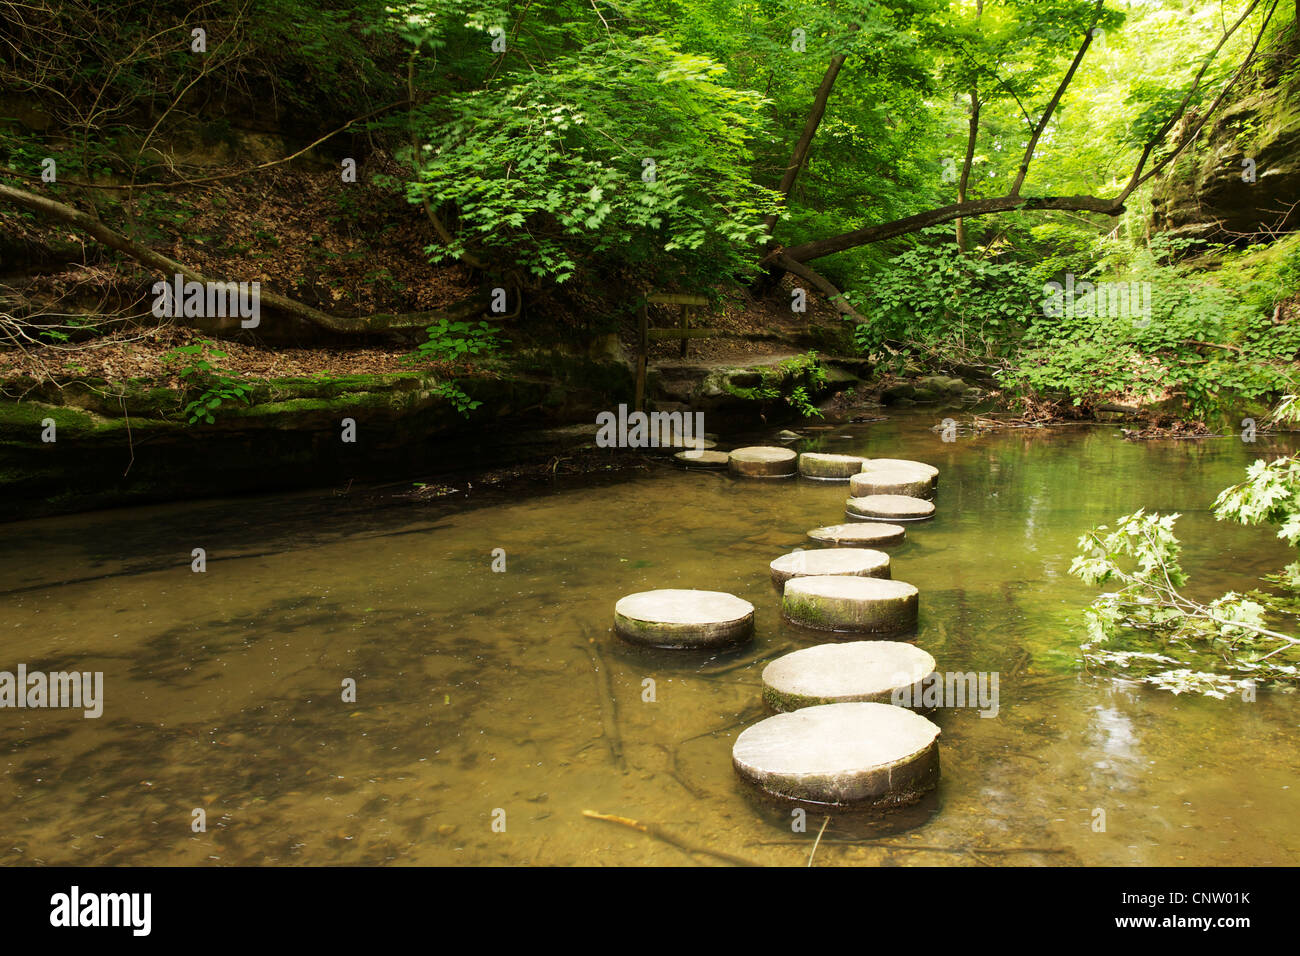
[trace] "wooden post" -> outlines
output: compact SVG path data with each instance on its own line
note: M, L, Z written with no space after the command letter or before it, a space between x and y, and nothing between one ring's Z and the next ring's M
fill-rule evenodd
M638 344L637 349L637 363L634 410L642 410L645 396L646 373L648 346L648 305L643 303L639 310Z

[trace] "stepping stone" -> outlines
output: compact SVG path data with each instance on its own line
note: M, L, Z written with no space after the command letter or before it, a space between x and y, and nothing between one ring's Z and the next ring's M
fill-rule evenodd
M842 524L817 528L808 532L808 538L837 547L873 547L898 543L904 540L907 531L901 526L877 522L860 522L849 524Z
M891 522L904 521L917 521L932 518L935 512L934 503L922 499L903 495L883 494L849 498L846 503L846 511L850 517Z
M862 471L870 471L878 468L907 467L919 469L932 477L934 485L937 489L939 474L939 470L933 466L919 461L885 458L868 458Z
M822 804L865 807L909 804L937 785L939 770L937 739L940 729L927 719L904 708L880 703L852 702L809 707L767 718L741 732L733 747L733 765L742 777L777 797Z
M793 623L820 630L864 632L894 632L915 628L917 621L919 591L916 587L905 582L888 579L837 575L796 577L786 582L782 600L782 615Z
M798 472L805 477L822 480L847 480L861 471L866 459L856 456L816 453L804 453L799 456L798 465Z
M917 498L930 499L935 495L934 477L918 469L892 466L888 468L875 468L850 476L850 492L853 497L862 497L874 495L897 495Z
M798 551L783 555L770 563L771 578L779 586L783 586L792 577L840 575L887 578L891 576L889 556L883 552L860 548L837 548L821 550Z
M732 646L746 641L752 636L754 608L751 603L724 592L681 589L661 589L628 595L619 600L615 607L615 629L620 636L633 643L652 647L678 649Z
M764 703L779 713L829 703L856 702L893 703L896 692L906 701L921 701L922 682L935 670L936 662L930 654L911 644L888 641L856 641L846 643L824 644L792 652L770 663L762 673Z
M673 457L680 463L690 467L726 467L729 462L729 454L725 452L709 451L685 451L676 453Z
M691 437L685 438L675 435L673 435L670 439L663 447L668 447L690 449L715 449L718 442L705 438Z
M733 473L749 477L787 477L795 475L797 456L793 450L769 446L749 446L735 450L730 453L730 468Z

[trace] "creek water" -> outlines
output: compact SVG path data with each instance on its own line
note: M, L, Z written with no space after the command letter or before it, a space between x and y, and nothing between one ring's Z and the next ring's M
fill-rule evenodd
M458 486L462 494L424 502L328 492L131 508L0 526L0 669L103 671L104 712L97 720L70 710L0 709L0 859L9 864L718 864L726 860L682 849L681 842L769 865L804 865L827 815L809 808L802 831L791 808L759 797L733 773L729 752L739 730L762 717L760 671L775 655L832 638L782 624L767 562L808 542L807 529L842 522L846 484L742 479L662 465L626 478L560 482L523 497ZM1294 865L1300 862L1300 698L1262 691L1254 702L1186 697L1080 672L1081 612L1096 591L1066 574L1080 533L1138 508L1183 514L1177 526L1194 595L1248 588L1292 559L1270 530L1214 522L1210 502L1256 458L1292 450L1292 437L1131 443L1101 426L1000 431L946 443L930 430L936 416L904 413L876 423L834 427L796 448L928 461L941 469L936 520L910 526L907 542L890 548L894 576L921 589L918 642L945 671L1000 672L997 716L968 707L938 711L942 776L938 791L905 811L831 815L815 854L816 865ZM612 634L613 605L621 595L662 586L730 591L757 606L755 640L735 652L708 654L634 649ZM671 839L582 816L585 810L637 819ZM191 571L192 549L206 549L206 572ZM494 549L504 550L505 572L492 571ZM343 701L347 678L356 681L356 702Z

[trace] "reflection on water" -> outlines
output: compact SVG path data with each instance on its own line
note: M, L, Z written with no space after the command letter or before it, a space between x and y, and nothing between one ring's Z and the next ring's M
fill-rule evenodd
M804 864L826 814L809 807L802 829L790 806L761 798L733 774L729 750L741 728L761 717L759 672L773 656L828 638L782 625L766 563L806 541L808 528L842 522L846 486L811 482L760 482L665 467L632 479L448 504L311 494L125 510L0 526L0 667L105 672L105 715L88 721L78 711L0 710L0 855L9 864L724 864L691 845L767 864ZM943 444L919 415L821 433L823 450L927 460L942 468L937 520L910 528L908 542L891 548L895 576L921 588L919 642L948 670L1001 672L999 713L989 720L970 710L940 712L941 789L909 810L834 816L815 854L818 865L1172 864L1299 863L1297 699L1264 692L1255 703L1181 698L1076 672L1080 611L1092 593L1066 573L1080 532L1138 508L1184 513L1178 527L1197 594L1240 588L1290 560L1267 531L1216 524L1208 512L1213 496L1257 456L1286 449L1231 440L1130 444L1108 429L1016 430ZM658 586L728 590L756 604L756 638L746 648L707 655L631 648L611 633L616 598ZM672 840L582 816L585 809L651 823ZM206 548L207 572L190 571L191 551ZM506 551L506 572L491 571L495 548ZM343 701L344 679L356 680L356 702ZM192 832L195 809L206 812L207 831Z

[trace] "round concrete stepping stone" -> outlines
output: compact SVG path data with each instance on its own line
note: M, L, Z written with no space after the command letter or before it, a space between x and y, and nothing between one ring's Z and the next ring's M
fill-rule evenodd
M911 629L916 626L919 594L917 587L905 582L890 579L835 575L796 577L786 582L782 600L782 615L793 623L821 630L863 632L893 632Z
M928 474L933 478L935 487L937 488L939 476L939 470L933 466L919 461L887 458L868 458L862 471L869 471L879 468L902 467L909 467L916 468Z
M619 600L615 607L615 628L618 634L632 643L661 648L711 648L736 645L749 639L753 629L754 607L751 603L724 592L681 589L661 589L628 595Z
M796 452L784 448L769 446L748 446L734 450L730 454L730 468L733 473L749 477L788 477L795 474L797 457Z
M798 465L798 472L805 477L822 480L847 480L861 471L866 459L857 456L817 453L804 453L799 456Z
M856 641L845 643L823 644L792 652L770 663L762 673L763 699L774 711L783 712L829 703L858 702L892 703L896 692L905 693L905 701L921 701L922 682L935 670L936 662L930 654L911 644L889 641Z
M903 495L884 494L849 498L846 503L846 511L852 517L891 522L906 521L917 521L932 518L935 512L934 503L922 499Z
M929 499L933 497L935 492L933 477L917 468L896 467L873 469L853 475L850 480L850 494L855 497L864 497L874 495L898 495L917 498Z
M854 702L809 707L767 718L741 732L733 747L733 764L740 775L769 793L793 800L843 806L876 806L909 804L937 785L939 770L937 739L940 728L912 711L887 704Z
M693 467L726 467L729 462L729 454L725 452L706 451L685 451L676 453L673 458L683 464Z
M779 586L783 586L792 577L840 575L887 578L891 576L889 556L881 551L859 548L836 548L794 552L783 555L770 563L771 578Z
M901 526L879 522L860 522L821 527L808 531L808 538L837 547L874 547L898 543L904 540L907 531Z
M694 437L686 438L674 435L664 447L668 447L690 449L715 449L718 443L712 439Z

